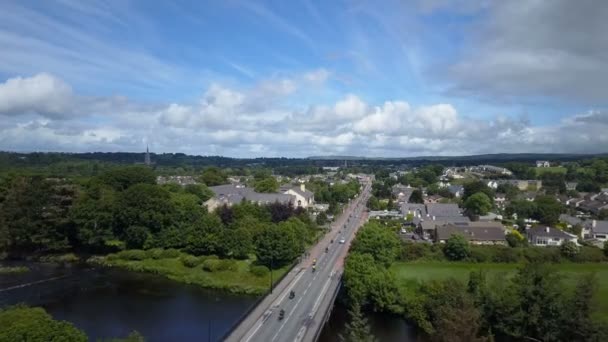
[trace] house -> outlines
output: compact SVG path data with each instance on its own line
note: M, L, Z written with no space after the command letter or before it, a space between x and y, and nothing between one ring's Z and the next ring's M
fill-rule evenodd
M564 223L566 224L568 228L570 228L578 224L582 224L584 222L580 218L574 217L570 215L565 214L561 214L559 217L559 221Z
M491 165L480 165L471 168L471 171L480 173L489 174L511 175L513 175L511 171L505 168Z
M305 184L300 184L299 186L295 186L290 188L283 191L283 195L284 194L295 196L295 200L294 205L298 207L306 208L314 204L314 194L310 191L306 190Z
M485 215L479 216L477 221L480 222L490 222L503 219L503 216L492 212L489 212L489 213Z
M502 207L505 205L506 199L506 194L502 193L496 193L494 197L494 203L495 203L497 207Z
M593 200L586 200L581 203L580 203L578 207L586 211L594 214L597 215L601 210L608 209L608 203L606 202L597 201Z
M536 162L536 167L540 168L543 167L549 167L551 166L549 161L545 161L539 160L537 161Z
M412 203L402 203L400 207L401 214L405 217L406 216L410 214L411 214L415 217L419 218L423 218L427 217L427 212L426 207L424 204Z
M540 246L559 246L568 241L577 242L577 236L572 234L567 233L561 230L560 229L542 226L529 228L527 232L527 237L528 241L531 245Z
M378 211L370 211L368 217L369 218L373 218L378 219L383 218L396 219L400 219L403 217L399 211L395 210L387 211L389 210L382 210Z
M566 190L572 191L577 189L576 188L578 184L577 182L566 182Z
M326 212L329 208L329 204L325 203L317 203L313 204L313 209L318 212Z
M437 204L445 197L443 197L439 195L430 195L432 196L428 196L424 199L424 203L427 204Z
M391 189L391 193L393 197L397 199L398 202L408 202L410 197L414 190L414 188L400 184L395 184Z
M604 242L608 240L608 221L602 220L591 220L590 222L586 221L582 231L582 234L585 239L595 239Z
M207 206L209 211L213 211L218 207L223 205L232 206L233 204L237 204L245 200L260 204L268 204L277 202L285 204L290 203L295 204L296 196L288 194L278 193L259 193L254 191L254 189L241 185L226 184L226 185L213 186L209 188L214 192L214 196L203 204Z
M461 197L464 193L464 187L461 185L452 185L448 187L448 190L457 198Z
M457 204L449 203L431 203L427 205L427 217L434 219L432 220L438 219L438 220L444 217L449 217L462 216L461 211Z
M505 231L504 226L498 222L468 222L470 223L456 224L448 224L441 226L436 226L435 242L440 243L445 243L449 238L455 234L459 234L463 236L468 240L470 244L483 245L506 245Z
M505 184L509 184L517 188L521 191L525 191L529 189L538 190L542 187L542 181L538 180L513 180L510 179L506 180L499 180L493 181L491 182L496 182L496 188L498 185ZM494 189L496 189L495 186Z
M436 228L439 226L443 226L449 224L454 224L459 225L466 224L470 222L469 218L465 216L456 216L452 217L445 217L441 220L432 220L424 219L419 222L416 228L416 232L422 236L427 239L435 239L436 233Z

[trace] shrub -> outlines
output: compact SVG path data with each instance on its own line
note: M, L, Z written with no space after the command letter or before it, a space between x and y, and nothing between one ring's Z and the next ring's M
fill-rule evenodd
M164 249L161 254L161 258L165 259L172 258L176 258L180 256L181 254L181 252L179 250L175 249Z
M450 237L447 241L443 249L445 256L450 260L455 261L462 260L466 258L470 255L470 247L468 242L463 235L455 234Z
M494 246L495 250L492 259L493 262L504 263L516 263L522 260L522 248L512 248L501 246Z
M258 277L263 277L267 275L268 275L269 271L268 267L261 265L251 265L250 268L250 272L254 275Z
M221 271L233 271L237 270L238 264L236 260L230 259L221 259L223 260L219 260L218 270Z
M146 251L135 249L130 249L132 250L128 250L122 251L116 254L118 259L127 260L139 260L137 261L143 260L148 258L148 255Z
M579 248L575 243L571 241L568 241L563 243L560 247L560 251L562 255L563 256L570 259L574 259L579 252Z
M8 267L4 267L0 266L0 275L13 274L17 274L29 272L30 269L29 268L24 266Z
M524 257L528 262L535 263L557 263L561 261L561 256L559 248L551 247L529 247L523 249L524 253L523 252Z
M577 262L602 262L606 260L602 249L595 247L583 246L579 248L579 253L575 256L573 260Z
M207 258L207 259L203 261L202 266L203 270L210 272L214 272L218 270L220 262L220 260Z
M429 245L425 243L404 242L402 246L401 251L400 260L405 261L411 261L423 258L431 254L432 253Z
M148 257L148 258L155 259L161 259L163 254L164 250L160 248L154 248L147 251Z
M185 255L181 257L180 258L180 259L183 265L190 268L193 268L197 266L201 263L201 260L198 258L194 256L190 255Z
M66 253L68 254L54 255L49 255L41 257L40 259L42 262L61 263L74 263L80 261L79 257L73 253Z

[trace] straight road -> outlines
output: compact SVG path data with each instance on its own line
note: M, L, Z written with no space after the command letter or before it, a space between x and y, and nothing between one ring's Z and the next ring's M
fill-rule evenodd
M305 336L309 336L308 328L319 329L319 322L314 321L326 295L335 289L340 279L343 266L343 259L346 255L351 241L357 230L364 221L364 210L371 191L371 179L363 181L363 189L358 197L352 201L332 226L332 230L316 245L310 251L310 257L294 268L293 274L288 275L277 286L278 291L271 300L260 303L267 308L258 308L233 331L226 341L241 341L248 342L261 341L265 342L284 341L301 341ZM280 309L285 310L284 318L279 320ZM294 291L295 295L294 299L289 298L290 291ZM316 265L314 273L312 266L316 258Z

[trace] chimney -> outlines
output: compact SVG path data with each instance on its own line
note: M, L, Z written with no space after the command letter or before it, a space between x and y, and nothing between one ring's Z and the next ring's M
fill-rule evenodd
M546 227L546 232L549 233L550 231L550 227Z
M596 219L592 220L592 228L595 228L596 226L596 220L594 220Z
M305 184L300 184L300 189L303 193L305 190Z

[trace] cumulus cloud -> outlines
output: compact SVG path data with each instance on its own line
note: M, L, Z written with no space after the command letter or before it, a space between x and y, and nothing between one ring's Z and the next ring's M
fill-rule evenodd
M37 113L46 116L56 118L67 116L70 111L69 105L72 101L72 90L70 86L61 80L54 76L46 73L41 73L31 77L17 77L8 79L5 83L0 83L0 114L11 115L17 115L25 113Z
M266 156L295 156L344 154L374 156L452 155L505 152L603 152L608 143L608 112L593 111L573 115L551 125L532 125L528 120L503 115L487 119L473 119L450 104L443 103L414 106L403 100L386 101L380 104L368 103L353 93L325 103L310 103L304 106L291 104L301 84L293 79L266 80L250 87L232 87L213 83L203 92L199 100L189 103L148 104L121 97L85 97L72 93L69 86L60 80L47 75L60 91L51 94L64 94L61 106L54 104L50 107L41 98L52 100L52 96L31 96L34 88L28 78L14 78L3 84L2 97L10 93L11 115L1 112L5 119L0 125L0 149L24 151L39 150L76 151L139 151L147 142L158 152L181 152L195 154L220 154L239 157ZM68 116L63 116L61 108L70 108ZM5 90L17 88L29 91ZM292 82L296 90L290 91Z

